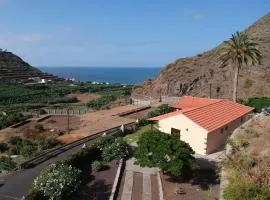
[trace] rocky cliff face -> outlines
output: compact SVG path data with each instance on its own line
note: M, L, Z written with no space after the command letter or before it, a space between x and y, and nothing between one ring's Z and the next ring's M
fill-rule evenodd
M168 96L176 96L191 95L204 97L208 97L210 94L210 87L211 89L211 96L214 98L232 98L233 82L233 75L234 71L233 66L229 65L222 68L217 58L223 43L217 47L211 50L192 57L178 59L174 62L166 66L154 80L147 80L141 85L134 86L132 96L137 98L146 99L157 98L161 95ZM238 98L259 97L265 96L270 97L270 13L269 13L245 30L250 34L254 41L258 43L261 51L263 55L262 64L257 66L245 67L240 71L239 78Z

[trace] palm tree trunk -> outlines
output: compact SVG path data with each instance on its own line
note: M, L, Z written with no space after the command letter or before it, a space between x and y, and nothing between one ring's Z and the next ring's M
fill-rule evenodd
M239 67L240 69L239 64L238 62L237 65L235 69L234 79L233 92L233 102L236 103L237 97L237 93L238 81Z

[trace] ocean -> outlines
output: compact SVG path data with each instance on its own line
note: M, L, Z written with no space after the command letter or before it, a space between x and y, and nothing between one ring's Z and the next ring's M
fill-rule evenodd
M108 82L109 83L132 84L138 84L142 82L147 79L156 77L159 73L161 69L160 67L37 67L44 72L50 73L64 78L74 78L75 80L82 81Z

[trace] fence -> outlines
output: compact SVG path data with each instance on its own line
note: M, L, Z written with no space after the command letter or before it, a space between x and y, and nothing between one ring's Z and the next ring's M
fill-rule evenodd
M69 109L53 108L46 108L42 109L46 114L51 115L69 115L67 114L72 115L83 115L89 112L93 112L92 111L91 109Z
M161 96L161 98L156 99L152 99L148 100L142 99L132 98L132 103L136 105L150 106L151 104L160 102L161 99L161 102L174 103L178 101L180 101L178 100L182 97L165 96Z

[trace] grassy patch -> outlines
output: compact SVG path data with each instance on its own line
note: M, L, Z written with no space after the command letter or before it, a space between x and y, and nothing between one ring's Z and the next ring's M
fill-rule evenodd
M140 136L145 132L149 130L151 130L151 125L150 124L148 125L140 127L135 133L134 133L127 135L123 138L125 142L126 141L129 145L130 144L139 140Z

